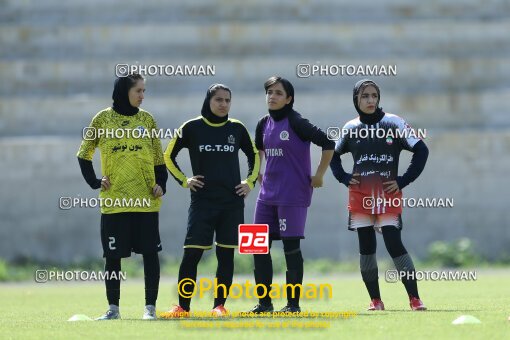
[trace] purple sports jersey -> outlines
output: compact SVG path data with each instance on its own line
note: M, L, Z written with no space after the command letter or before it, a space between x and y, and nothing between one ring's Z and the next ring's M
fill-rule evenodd
M288 116L278 122L269 116L262 130L263 139L262 137L263 150L267 161L261 189L257 200L267 205L290 206L299 206L306 207L310 206L312 194L311 179L311 168L310 141L302 141L290 125Z

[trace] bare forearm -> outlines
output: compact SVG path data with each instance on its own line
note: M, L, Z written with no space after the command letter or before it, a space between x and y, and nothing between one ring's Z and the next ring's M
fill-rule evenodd
M334 150L323 150L322 153L320 161L316 171L315 176L318 176L323 177L328 168L334 153Z

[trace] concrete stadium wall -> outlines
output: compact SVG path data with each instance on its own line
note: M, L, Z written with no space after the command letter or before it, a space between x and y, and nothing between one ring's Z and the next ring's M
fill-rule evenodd
M110 105L115 65L121 63L188 65L215 65L216 76L185 77L163 76L148 77L146 97L142 107L154 114L160 127L174 129L187 119L197 116L207 87L214 82L227 83L233 90L231 116L242 120L253 134L257 119L266 112L262 85L269 75L279 74L289 78L296 87L296 109L321 127L339 126L354 116L351 94L353 84L362 77L332 76L296 77L297 64L324 65L397 65L397 75L372 77L382 86L381 105L386 111L401 115L415 128L426 129L430 156L425 171L416 183L405 189L407 197L452 197L456 206L452 209L407 209L404 215L404 239L411 253L425 257L429 242L470 237L481 254L491 258L509 257L510 232L506 196L510 163L510 115L506 102L510 95L510 46L507 41L510 28L510 2L506 0L438 0L433 2L397 0L387 0L369 4L344 0L290 1L249 0L240 2L199 0L175 3L162 0L127 1L103 0L73 1L3 0L0 19L0 168L0 257L12 259L24 256L41 260L62 261L101 256L99 237L99 212L95 209L59 210L58 199L62 196L95 197L97 193L88 188L81 176L75 156L83 130L95 113ZM357 253L356 235L346 230L346 191L328 172L325 188L316 191L307 224L307 239L303 244L305 256L341 259L354 258ZM189 192L178 187L169 179L160 225L165 252L178 255L184 238ZM256 195L254 191L247 201L246 221L251 221ZM399 172L405 171L411 154L403 152ZM185 169L189 171L187 159L181 156ZM101 172L96 154L96 173ZM317 161L319 152L314 148L313 157ZM378 251L385 253L382 243Z
M0 257L11 259L22 256L55 261L101 256L99 233L99 210L90 208L59 209L59 197L98 197L82 179L75 155L80 142L79 138L21 138L3 139L0 143L1 174L0 219L2 226L0 230ZM491 258L507 257L510 231L507 227L508 203L504 188L510 163L510 158L504 156L510 154L510 129L496 133L464 132L435 132L431 130L426 141L430 149L430 156L426 169L420 178L403 191L406 197L423 198L453 198L454 208L435 209L413 208L405 209L403 237L411 252L424 257L430 242L438 240L453 240L463 237L471 238L480 252ZM338 259L354 258L357 253L357 240L355 234L346 230L347 213L346 208L347 189L338 183L329 171L325 179L325 187L315 191L309 214L304 252L311 257L323 256ZM186 228L189 192L177 186L170 178L160 218L160 226L164 251L175 255L180 254ZM246 202L245 218L248 223L252 219L258 186ZM178 157L186 173L190 172L186 151ZM403 152L400 165L401 172L406 169L411 153ZM353 165L350 156L344 156L347 170ZM100 171L99 160L96 154L95 164L96 174ZM314 148L313 157L316 164L319 151ZM378 252L386 253L381 243Z

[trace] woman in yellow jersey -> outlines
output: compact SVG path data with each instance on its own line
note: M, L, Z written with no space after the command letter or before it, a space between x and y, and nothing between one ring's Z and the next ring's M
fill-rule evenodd
M139 73L116 79L112 97L113 105L96 114L89 127L85 128L83 139L77 155L83 177L92 189L100 189L101 215L101 238L105 260L105 271L108 275L105 283L109 308L107 312L96 320L120 319L119 309L121 258L130 257L132 251L143 255L145 279L145 298L146 302L143 319L156 319L155 306L158 294L160 271L158 252L162 250L159 233L158 218L162 195L166 192L167 175L162 154L161 142L154 133L157 128L156 122L150 113L139 108L144 98L145 80ZM97 178L92 163L92 159L96 148L100 149L102 178Z

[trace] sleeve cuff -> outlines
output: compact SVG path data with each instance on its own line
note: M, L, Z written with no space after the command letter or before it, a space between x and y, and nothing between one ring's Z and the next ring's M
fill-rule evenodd
M341 181L341 183L342 183L347 187L349 187L349 183L352 177L352 174L350 174L346 173L343 177Z
M322 151L336 150L335 149L335 143L332 141L328 139L328 143L322 146Z
M101 188L101 185L102 179L96 179L96 180L91 187L93 189L97 189Z
M166 184L164 184L160 182L160 183L157 182L155 183L161 187L163 191L163 195L166 194Z
M401 190L406 187L409 183L405 180L403 176L398 176L396 179L396 181L400 190Z

